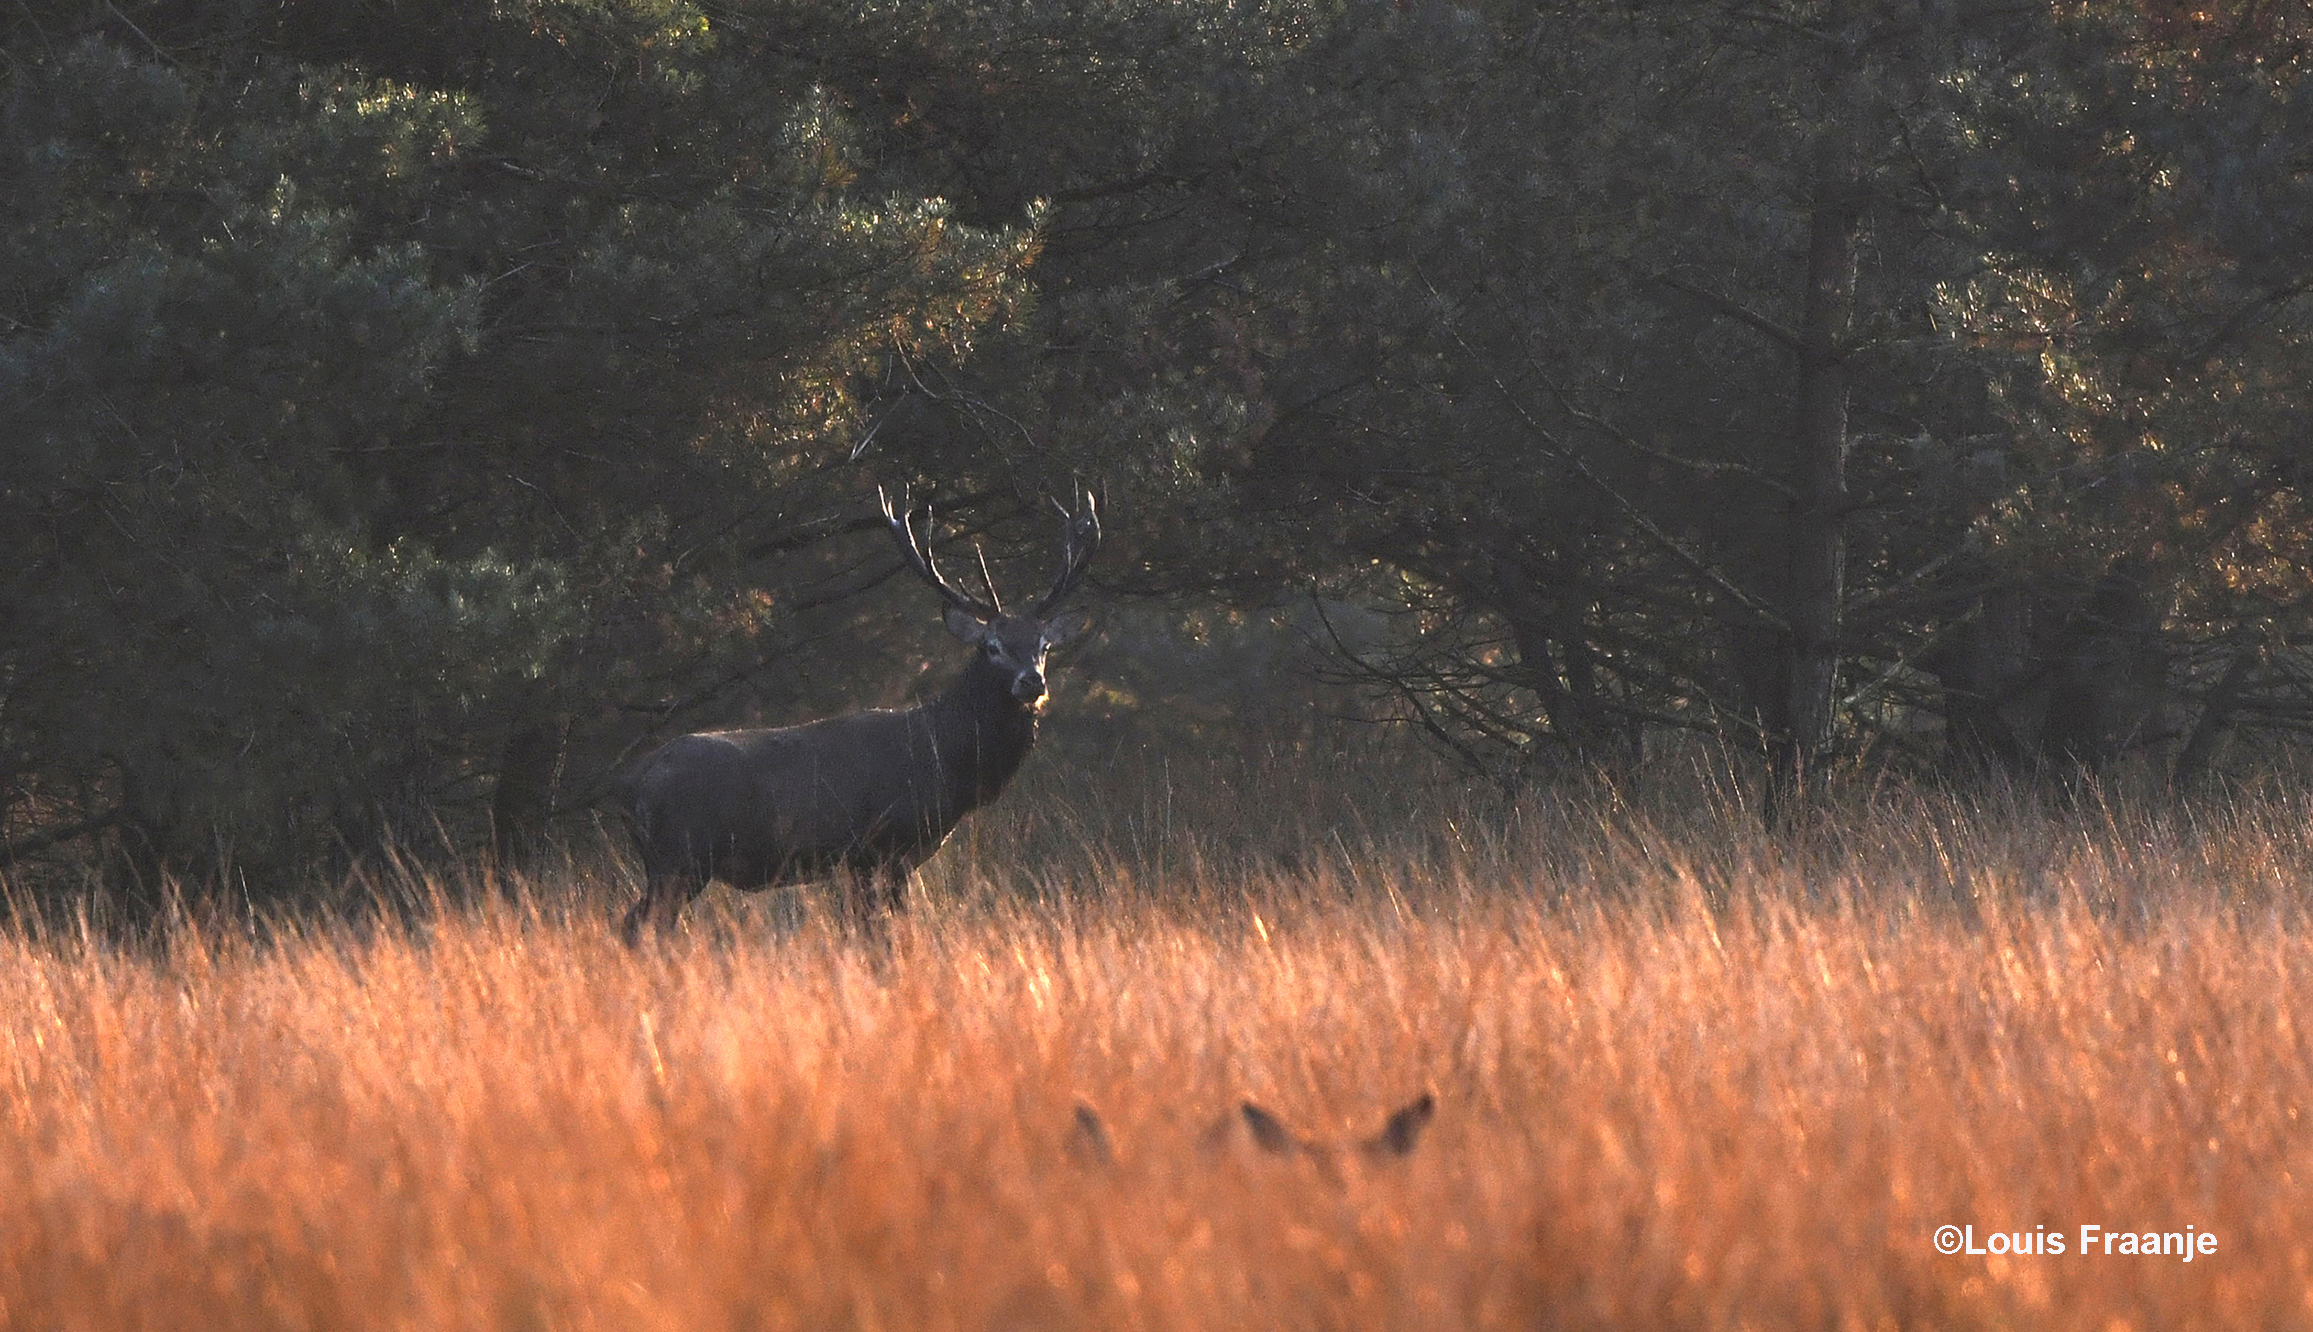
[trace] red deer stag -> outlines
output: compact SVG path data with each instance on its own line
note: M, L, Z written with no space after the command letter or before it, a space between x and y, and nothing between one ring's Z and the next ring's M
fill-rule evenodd
M1046 690L1046 652L1074 640L1086 626L1083 613L1053 614L1081 580L1101 535L1095 498L1087 491L1065 522L1061 567L1049 591L1024 613L1005 613L991 582L987 601L962 591L941 574L932 555L930 506L901 513L879 492L883 513L908 565L943 598L948 631L976 649L961 673L936 697L913 708L862 711L792 727L695 733L674 739L647 757L624 786L644 870L644 894L623 919L622 938L636 945L646 921L663 931L713 878L746 892L849 872L859 885L844 904L856 926L873 934L885 914L901 910L912 871L936 851L965 814L993 800L1024 761L1034 741Z

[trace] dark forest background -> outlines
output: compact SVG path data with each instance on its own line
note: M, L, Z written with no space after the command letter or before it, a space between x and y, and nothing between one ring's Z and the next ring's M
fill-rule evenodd
M1681 742L1720 745L1781 802L1835 766L2035 782L2125 769L2180 793L2285 752L2312 723L2313 467L2313 14L2298 3L1390 0L14 0L0 8L0 874L280 893L415 828L513 855L586 823L619 762L677 731L899 700L953 655L874 513L875 485L910 485L1014 587L1047 578L1059 531L1046 500L1084 479L1106 487L1108 540L1090 581L1097 640L1062 671L1053 729L1084 763L1135 745L1324 745L1339 713L1389 721L1456 765L1512 790L1570 773L1629 774Z

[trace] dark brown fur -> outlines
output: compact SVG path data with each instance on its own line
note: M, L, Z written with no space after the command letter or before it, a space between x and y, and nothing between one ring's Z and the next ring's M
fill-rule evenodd
M650 755L626 780L622 793L644 864L645 891L622 922L622 938L634 946L646 922L665 930L710 880L750 891L848 873L862 886L845 903L858 926L873 931L885 914L902 908L909 876L937 850L965 814L997 798L1033 746L1045 693L1047 651L1074 639L1085 627L1082 613L1050 614L1079 581L1100 535L1094 500L1088 494L1066 522L1062 567L1050 591L1026 613L1006 614L993 596L984 601L955 589L940 573L910 514L903 518L886 500L883 511L907 561L947 602L945 621L952 634L975 647L971 661L940 695L914 708L868 710L792 727L706 732L677 737Z
M700 733L672 740L648 758L629 782L634 833L644 861L645 893L623 922L623 937L635 943L646 919L663 929L711 879L745 891L809 881L844 871L860 878L865 893L850 904L859 917L898 908L910 873L937 850L964 815L996 798L1024 761L1035 740L1042 687L1045 625L1010 616L983 631L1034 663L1034 696L1016 697L1020 672L1012 655L981 650L946 691L916 708L859 712L794 727Z

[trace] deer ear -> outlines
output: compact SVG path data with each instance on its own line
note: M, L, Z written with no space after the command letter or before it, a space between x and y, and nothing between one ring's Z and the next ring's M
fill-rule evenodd
M1242 1116L1256 1144L1264 1151L1274 1154L1290 1154L1297 1145L1290 1131L1276 1117L1252 1102L1246 1101L1240 1107Z
M1113 1147L1101 1115L1089 1105L1079 1102L1074 1110L1074 1122L1069 1141L1069 1152L1084 1163L1106 1166L1114 1163Z
M1088 628L1089 616L1085 611L1066 612L1045 622L1043 632L1044 641L1049 648L1064 648L1080 636Z
M1379 1133L1361 1145L1369 1157L1407 1156L1411 1154L1423 1130L1434 1116L1436 1101L1433 1093L1427 1091L1391 1115Z
M960 607L950 605L944 612L944 623L950 634L965 642L976 644L984 637L987 626L975 616Z

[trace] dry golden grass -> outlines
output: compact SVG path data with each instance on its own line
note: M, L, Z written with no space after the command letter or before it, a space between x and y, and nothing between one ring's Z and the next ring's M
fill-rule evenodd
M2313 860L2306 802L2283 795L2194 821L1891 795L1778 845L1734 809L1642 812L1603 798L1385 834L1304 837L1279 868L1280 807L1130 854L1115 829L992 822L952 855L881 965L810 917L788 933L712 897L688 936L633 956L613 942L611 890L577 879L541 883L528 907L460 906L406 928L308 924L256 944L226 931L181 931L162 957L53 938L0 941L0 1325L12 1328L1975 1328L2245 1328L2313 1325L2313 1163L2306 1033L2313 1025L2313 940L2301 889ZM1425 1087L1440 1112L1410 1158L1276 1158L1210 1129L1249 1096L1313 1139L1350 1142ZM1940 1224L2002 1230L2210 1231L2220 1247L2204 1257L1939 1255ZM1072 1129L1079 1102L1098 1108L1115 1153L1098 1162Z

